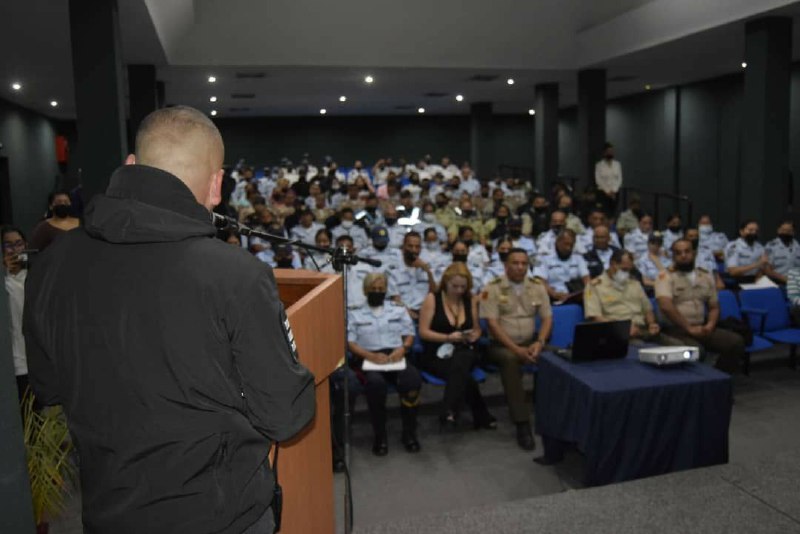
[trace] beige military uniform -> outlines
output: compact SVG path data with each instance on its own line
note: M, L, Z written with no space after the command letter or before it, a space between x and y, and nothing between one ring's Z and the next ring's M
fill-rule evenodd
M704 269L698 268L690 273L678 271L673 266L667 271L661 271L655 283L655 297L667 297L672 299L677 310L691 326L703 325L706 318L706 304L717 304L717 292L714 277Z
M476 242L488 238L490 232L487 228L486 224L479 217L464 218L456 215L452 220L448 228L448 235L457 238L459 228L463 226L469 226L473 230Z
M584 292L584 305L586 317L603 317L610 320L630 320L634 324L640 327L646 326L646 314L652 310L652 306L641 285L636 279L629 279L621 289L605 271L587 286Z
M515 344L523 346L529 346L535 338L535 319L537 315L542 318L551 317L552 313L549 299L543 283L537 279L527 278L518 286L510 282L505 275L491 281L481 295L480 308L480 316L485 319L495 319ZM528 423L530 418L530 405L526 400L522 380L522 369L523 362L515 353L504 346L498 340L493 340L487 354L489 361L500 367L500 372L512 422L517 423Z

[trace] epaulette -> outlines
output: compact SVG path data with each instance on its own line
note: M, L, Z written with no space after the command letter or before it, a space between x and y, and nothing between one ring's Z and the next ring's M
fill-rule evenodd
M543 283L541 279L538 277L529 276L528 279L530 281L537 284L541 284Z
M709 272L708 270L702 267L696 267L697 270L703 273L704 273L708 274Z
M668 271L673 273L676 272L676 269L674 265L672 265L666 269L668 270Z
M488 284L493 285L501 283L502 279L502 277L496 277Z
M594 285L598 285L603 282L602 281L601 277L598 276L590 281L590 284Z

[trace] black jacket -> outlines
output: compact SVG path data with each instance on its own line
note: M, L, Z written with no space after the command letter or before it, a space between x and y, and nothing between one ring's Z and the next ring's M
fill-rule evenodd
M84 528L87 533L239 533L265 513L272 499L274 480L266 458L272 441L284 441L297 433L314 417L315 405L313 375L296 361L271 269L241 249L216 240L208 211L197 202L187 187L173 175L151 167L136 165L117 169L105 195L95 197L86 210L85 227L67 233L38 257L27 278L24 326L33 389L42 403L63 405L80 460Z
M602 261L594 248L591 249L583 255L583 256L590 274L590 278L595 278L603 273L606 269ZM613 253L620 249L612 245L609 245L609 248Z

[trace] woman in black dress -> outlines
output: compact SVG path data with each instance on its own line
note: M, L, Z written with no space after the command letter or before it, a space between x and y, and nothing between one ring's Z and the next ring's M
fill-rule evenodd
M442 379L447 381L440 420L443 427L456 427L460 410L465 399L471 410L475 428L493 429L497 427L496 419L488 412L477 383L472 377L471 372L478 360L478 354L473 347L481 335L477 311L477 302L472 295L472 277L464 262L455 262L444 271L438 292L428 294L420 310L419 333L426 347L420 362L422 369Z

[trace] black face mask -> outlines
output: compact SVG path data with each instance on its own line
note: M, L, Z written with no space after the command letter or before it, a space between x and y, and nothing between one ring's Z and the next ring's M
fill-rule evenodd
M689 241L691 243L694 250L697 250L699 245L699 239L694 239Z
M277 268L293 268L293 262L292 258L283 258L276 260L276 262Z
M373 243L373 246L376 250L381 251L385 250L387 247L388 246L387 243L383 243L377 244L378 243Z
M70 214L70 206L62 204L53 206L53 214L58 218L67 218Z
M460 262L465 263L467 259L467 254L455 254L455 252L452 256L453 260L453 262Z
M791 245L794 240L794 236L790 234L778 234L778 238L782 241L784 245L788 246Z
M563 253L557 248L556 250L558 258L563 261L565 261L571 257L572 256L572 252Z
M374 215L376 212L377 208L375 207L365 207L365 209L369 214Z
M534 210L534 212L538 214L542 214L546 213L547 209L546 207L535 207Z
M744 237L745 242L749 245L753 245L757 240L757 234L746 234Z
M408 251L404 251L403 255L406 262L410 264L414 262L417 258L418 257L416 253Z
M366 296L369 307L377 307L383 305L385 300L386 294L385 292L369 291Z
M674 233L678 233L681 231L682 227L681 225L674 225L668 227L668 230Z
M498 252L498 256L501 262L504 263L506 262L509 255L509 252Z
M472 217L475 213L474 210L463 210L462 213L463 217L468 218Z
M399 218L393 217L387 217L386 219L385 217L385 221L388 226L393 226L397 223L398 219Z
M677 270L681 271L682 272L692 272L694 269L694 264L693 262L691 263L684 264L680 263L676 263L675 265Z
M552 225L550 228L554 234L558 234L564 227L563 225Z
M559 208L559 211L561 211L568 215L571 213L571 209L570 207L567 207L563 208Z
M519 229L511 229L510 231L509 229L509 235L514 239L518 239L520 236L521 238L521 230Z
M472 247L474 244L474 240L468 239L462 241L468 247Z
M643 212L643 210L638 208L636 209L631 208L631 212L638 218L639 218L642 216Z
M436 203L436 204L438 208L444 208L447 206L448 202L446 201L440 201Z

